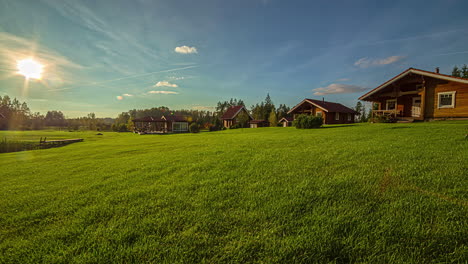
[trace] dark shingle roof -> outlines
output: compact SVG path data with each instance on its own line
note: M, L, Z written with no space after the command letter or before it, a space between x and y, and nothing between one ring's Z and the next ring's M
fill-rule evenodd
M245 107L241 105L239 106L233 106L228 109L227 110L223 115L221 118L222 119L234 119L236 116L241 110L241 109Z
M142 118L132 120L134 121L132 122L163 122L167 121L176 122L187 122L187 120L186 118L182 116L172 115L166 115L168 116L163 116L160 118L155 117L151 116L147 116Z
M329 112L333 112L346 113L356 114L356 111L341 104L332 102L329 102L321 100L310 99L306 99L306 100L311 102L320 108L321 108Z

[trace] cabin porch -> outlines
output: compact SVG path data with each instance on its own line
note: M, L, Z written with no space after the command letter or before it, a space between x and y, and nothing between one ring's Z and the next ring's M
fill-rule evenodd
M372 111L372 117L385 117L392 118L396 120L402 119L403 120L410 120L421 119L423 118L422 103L422 99L421 95L417 94L409 94L393 97L390 96L386 97L382 97L377 100L373 101L374 108L378 108Z

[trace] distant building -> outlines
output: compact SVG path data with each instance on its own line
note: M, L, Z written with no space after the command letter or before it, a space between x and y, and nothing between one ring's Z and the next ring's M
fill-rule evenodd
M244 106L233 106L226 110L226 111L221 118L223 121L223 126L227 128L229 128L234 125L238 123L238 119L240 115L242 115L246 116L247 122L251 121L253 119L247 110Z
M431 119L460 118L468 118L468 79L441 74L440 75L438 67L435 72L431 72L413 68L409 68L391 79L360 97L359 100L371 102L377 106L377 110L373 110L373 116L387 116L404 121Z
M287 113L293 115L293 120L295 120L298 115L302 114L318 116L323 117L323 124L339 124L354 123L355 115L358 114L356 111L341 104L332 102L328 102L323 100L304 99Z
M185 117L181 116L170 115L166 115L159 118L148 116L143 118L135 119L133 120L135 131L142 134L161 133L179 133L188 132L189 122Z
M294 117L282 117L284 118L280 119L278 123L281 123L283 127L287 127L292 126L293 118Z
M271 126L270 125L269 121L263 120L252 120L248 123L250 124L250 128L267 127Z

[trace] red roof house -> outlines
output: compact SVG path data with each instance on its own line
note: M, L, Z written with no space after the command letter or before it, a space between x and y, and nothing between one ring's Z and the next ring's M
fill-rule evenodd
M324 124L339 124L354 123L355 115L359 114L354 110L343 105L338 103L321 100L309 99L305 99L291 109L288 113L293 115L293 121L298 115L303 114L320 116L324 119Z

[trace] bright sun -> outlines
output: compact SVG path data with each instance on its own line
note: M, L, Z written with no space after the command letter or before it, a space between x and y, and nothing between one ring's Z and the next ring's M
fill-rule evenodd
M25 59L18 61L17 65L18 71L18 73L24 76L28 79L41 79L43 70L43 65L42 65L36 61L30 58L29 59Z

